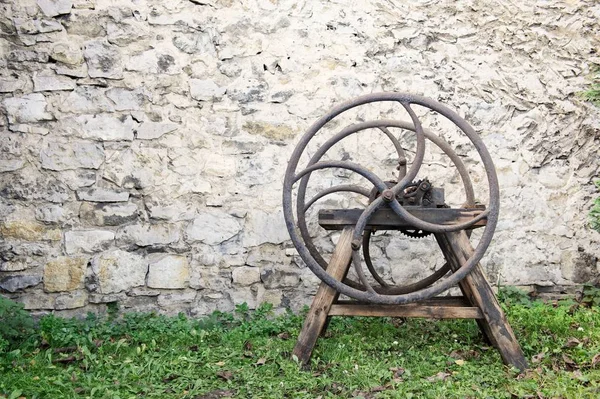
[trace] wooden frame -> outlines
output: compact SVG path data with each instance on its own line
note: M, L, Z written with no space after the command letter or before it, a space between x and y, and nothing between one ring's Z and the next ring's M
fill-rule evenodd
M351 301L338 301L339 293L324 283L320 284L293 351L304 366L308 364L317 340L326 330L329 316L413 317L442 319L451 319L455 318L476 320L484 336L499 352L505 364L513 366L520 370L525 370L528 365L520 346L479 264L458 284L464 296L460 297L439 297L405 305L389 305L367 304ZM349 269L352 251L350 244L353 230L350 222L355 214L338 219L337 213L335 218L320 218L320 222L330 223L331 229L343 229L340 238L326 271L337 280L343 280ZM465 231L455 232L435 235L437 241L452 270L457 270L471 256L473 249ZM383 220L387 228L392 226L393 222L387 222L385 215L376 220L380 226ZM334 228L331 220L340 220L344 223L337 223ZM457 217L462 217L463 210L459 210Z

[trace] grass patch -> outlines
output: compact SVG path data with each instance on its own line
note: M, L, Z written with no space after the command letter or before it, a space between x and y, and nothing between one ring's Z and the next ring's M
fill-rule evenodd
M588 101L592 102L600 107L600 66L595 66L592 72L591 83L589 89L581 93L580 94L581 98Z
M600 393L600 313L597 309L567 303L555 306L532 302L528 304L511 304L507 314L533 368L523 374L502 365L499 355L482 340L475 322L467 320L443 321L372 318L333 318L327 337L320 340L313 357L311 371L301 371L290 355L303 320L302 316L291 314L273 317L267 305L252 314L242 305L234 315L217 313L203 320L145 314L130 314L116 320L100 320L91 316L83 321L47 317L42 319L35 336L0 355L0 397L53 398L214 398L225 397L248 398L469 398L599 398Z

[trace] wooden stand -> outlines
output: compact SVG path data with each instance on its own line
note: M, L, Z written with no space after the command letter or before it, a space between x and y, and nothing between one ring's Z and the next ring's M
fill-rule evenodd
M463 297L438 297L423 301L404 305L390 305L364 304L354 301L338 301L339 293L324 283L320 284L293 352L304 365L308 364L318 337L325 331L328 317L336 316L416 317L442 319L475 319L484 335L499 352L505 364L513 366L520 370L526 370L528 365L520 346L479 264L459 283ZM434 235L452 270L457 270L471 256L473 249L465 231ZM327 269L328 273L340 281L345 277L349 269L352 251L350 245L353 229L347 225L343 228L342 233Z

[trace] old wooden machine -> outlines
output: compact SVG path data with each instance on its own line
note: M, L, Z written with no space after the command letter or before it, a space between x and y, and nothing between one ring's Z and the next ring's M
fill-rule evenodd
M293 352L303 364L307 364L320 334L324 332L329 316L371 316L475 319L485 337L499 351L504 362L522 370L528 367L523 353L479 264L492 239L499 215L499 186L492 159L481 139L470 125L456 113L436 101L420 96L398 93L378 93L359 97L338 105L312 125L295 148L286 171L283 192L283 206L286 225L295 247L306 265L322 280ZM447 263L426 278L410 284L389 284L378 273L372 262L369 247L373 231L397 230L411 237L422 237L433 233ZM324 160L324 155L337 143L347 137L375 128L387 138L397 154L397 180L385 181L367 168L348 160ZM445 140L423 127L415 111L415 106L437 114L454 124L469 139L479 156L485 170L489 200L488 206L476 204L473 186L467 169L461 158ZM424 158L426 145L433 144L443 151L458 171L466 199L463 206L452 208L446 205L443 190L419 174ZM317 215L320 228L342 232L329 261L319 250L310 234L306 215L311 206L328 194L349 192L365 196L369 202L364 209L321 209ZM385 120L361 121L341 129L311 153L306 149L325 125L346 111L376 102L394 102L404 109L411 121ZM331 168L349 170L365 178L368 183L364 186L348 184L335 185L319 192L307 201L307 192L311 175L317 171ZM417 146L409 162L406 151L391 130L412 134ZM474 249L470 242L471 231L476 228L484 229ZM437 296L455 286L459 286L462 296ZM302 156L310 159L303 169L298 168ZM351 300L339 301L341 293ZM352 266L354 278L350 278L349 271Z

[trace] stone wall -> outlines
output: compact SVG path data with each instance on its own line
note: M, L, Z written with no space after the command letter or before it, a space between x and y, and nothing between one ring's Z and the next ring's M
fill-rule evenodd
M66 315L105 310L107 303L117 302L122 309L199 315L247 301L251 308L264 301L295 309L308 302L318 283L293 250L281 216L281 189L284 169L295 143L311 123L337 102L362 94L379 91L415 92L443 102L463 115L481 134L495 160L502 190L502 220L484 263L492 281L518 285L567 286L593 280L599 276L599 235L586 227L587 213L595 195L591 180L599 175L599 110L579 100L576 94L587 87L592 63L598 63L600 6L596 1L564 2L452 1L439 2L264 0L0 0L0 235L0 286L2 294L20 301L36 312L54 311ZM380 273L395 281L410 281L441 262L431 239L412 242L392 234L377 237L373 251ZM389 167L393 160L391 149L376 135L346 142L339 150L342 155L380 160ZM467 163L479 190L481 173L464 138L452 132L443 133ZM429 175L436 185L457 185L458 181L446 161L433 162L443 170ZM346 173L324 174L317 182L323 186L354 179ZM352 201L334 196L327 205L351 205ZM334 238L320 237L319 246L330 251ZM433 130L444 125L422 114ZM388 116L395 112L388 108L377 111Z

